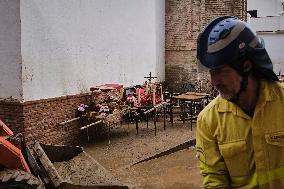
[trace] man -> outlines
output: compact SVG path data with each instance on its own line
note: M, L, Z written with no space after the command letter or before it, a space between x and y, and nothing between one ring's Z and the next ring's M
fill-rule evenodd
M197 45L197 56L201 64L208 68L211 78L211 83L218 91L220 95L218 96L206 106L198 116L196 138L196 146L203 182L205 188L269 188L273 189L284 188L284 87L278 82L278 78L273 71L271 61L265 49L263 40L244 22L234 17L226 16L213 20L201 33L198 38Z

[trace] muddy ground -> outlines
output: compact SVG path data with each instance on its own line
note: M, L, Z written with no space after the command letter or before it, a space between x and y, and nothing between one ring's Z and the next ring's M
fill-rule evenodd
M57 171L64 181L75 185L90 186L103 184L104 185L120 185L121 183L111 174L103 168L100 164L95 161L90 161L94 158L90 158L89 155L84 152L81 152L81 153L71 159L67 161L55 162L53 164L55 167Z
M135 124L130 124L129 131L126 123L111 130L110 145L106 136L101 138L93 139L87 144L84 146L84 150L97 160L102 165L113 174L113 175L132 189L193 189L202 188L202 182L197 163L196 153L193 147L183 150L155 159L132 166L135 162L143 159L175 146L186 141L193 139L195 135L195 124L192 131L190 130L189 123L182 124L182 122L175 119L174 126L171 126L169 122L166 123L166 131L163 127L163 120L157 121L157 135L155 136L153 121L149 123L149 128L147 128L145 122L139 122L139 134L136 135ZM129 133L127 136L127 129Z

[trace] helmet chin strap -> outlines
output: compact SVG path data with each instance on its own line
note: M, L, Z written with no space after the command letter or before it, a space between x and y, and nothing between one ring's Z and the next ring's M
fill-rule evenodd
M242 75L242 79L240 83L240 88L238 92L230 99L228 100L234 103L237 103L240 97L241 96L239 95L247 89L248 82L248 78L249 72L244 72Z

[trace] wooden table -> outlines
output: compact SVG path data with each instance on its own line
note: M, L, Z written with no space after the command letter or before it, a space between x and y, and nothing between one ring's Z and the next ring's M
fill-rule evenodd
M178 100L181 101L181 105L182 119L183 123L185 123L185 116L187 112L186 111L186 104L188 104L190 105L190 109L188 113L190 114L190 121L191 131L192 129L192 125L194 113L193 110L195 101L196 102L200 102L204 100L207 100L208 103L208 99L209 95L205 93L189 92L175 96L172 97L172 101ZM173 125L173 118L172 107L171 105L170 116L170 117L172 125Z

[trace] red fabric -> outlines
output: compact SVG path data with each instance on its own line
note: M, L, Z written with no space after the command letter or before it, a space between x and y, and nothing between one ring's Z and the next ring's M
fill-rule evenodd
M140 95L143 95L145 93L144 89L140 88L141 89L137 88L136 91L136 93L137 97L140 89Z

